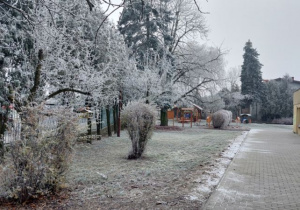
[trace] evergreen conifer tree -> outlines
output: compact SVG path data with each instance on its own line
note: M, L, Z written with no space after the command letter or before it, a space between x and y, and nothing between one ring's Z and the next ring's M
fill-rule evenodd
M254 102L258 102L260 101L263 94L263 89L262 74L261 69L263 65L260 63L258 57L259 55L256 49L253 48L252 43L249 39L244 48L245 52L243 56L244 60L242 67L241 76L241 93L244 95L249 95L249 100L247 101L251 103Z
M172 40L168 26L171 21L171 12L166 9L166 4L169 0L156 0L152 1L142 0L133 0L128 2L121 15L118 25L120 33L123 34L126 44L131 48L133 52L131 56L135 57L137 62L137 66L140 70L144 71L151 66L150 68L157 72L161 78L165 71L168 71L163 64L165 60L173 66L173 57L168 50ZM161 97L157 97L155 103L161 107L161 125L165 126L168 125L167 112L171 102L164 93ZM147 87L146 96L146 103L149 103L150 91ZM170 82L172 72L167 72L167 82ZM166 93L171 94L171 92L165 90ZM173 67L168 70L173 70Z
M159 0L157 1L137 0L133 0L128 2L121 15L120 19L118 23L119 29L121 34L124 35L125 41L129 47L132 47L133 52L139 64L141 69L143 68L142 64L145 60L147 56L146 54L157 53L163 53L163 49L167 46L171 44L171 37L168 30L168 25L171 20L171 13L165 9L164 5L166 1Z

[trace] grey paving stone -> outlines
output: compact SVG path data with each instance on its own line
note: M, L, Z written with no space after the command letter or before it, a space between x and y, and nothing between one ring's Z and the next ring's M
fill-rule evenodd
M293 209L300 209L300 136L293 134L291 130L279 126L275 129L251 130L236 156L226 171L219 185L209 199L203 209Z

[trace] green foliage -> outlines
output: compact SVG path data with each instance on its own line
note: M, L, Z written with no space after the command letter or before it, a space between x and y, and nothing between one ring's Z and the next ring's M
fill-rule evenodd
M288 118L293 116L293 91L290 86L289 76L287 74L284 78L278 81L274 80L270 81L269 82L265 84L265 88L264 97L262 101L261 114L262 112L262 119L265 121L270 121L274 119L283 118Z
M127 105L122 112L122 120L125 125L132 143L132 150L128 156L128 159L135 159L140 158L145 150L148 141L151 137L155 126L156 118L156 113L154 107L150 105L139 102L132 102Z
M38 107L25 109L22 114L22 133L20 139L16 138L10 145L9 150L5 155L5 160L0 171L0 197L7 199L15 200L21 203L33 198L37 198L38 196L56 192L64 181L64 176L69 165L72 152L73 141L75 140L76 132L76 121L71 116L71 114L64 110L56 112L50 112ZM50 116L56 120L56 128L52 129L47 128L46 124L49 117Z
M120 33L124 36L126 44L131 47L136 57L138 62L143 62L145 59L145 53L156 52L163 52L164 47L171 44L172 39L169 33L168 28L168 24L171 20L171 12L166 10L164 7L165 1L144 1L135 0L131 1L128 1L127 5L124 9L118 23Z
M249 95L251 99L251 101L255 101L257 102L261 100L263 94L263 90L262 75L261 68L263 65L259 62L257 50L253 48L252 43L249 39L244 48L245 52L243 56L244 60L242 67L241 78L241 93L244 95Z

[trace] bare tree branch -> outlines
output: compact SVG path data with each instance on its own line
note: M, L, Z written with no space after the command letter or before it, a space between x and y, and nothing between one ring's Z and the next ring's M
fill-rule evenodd
M211 14L209 12L205 12L201 11L201 10L196 0L194 0L194 2L199 12L203 14ZM207 2L208 2L208 1L207 0Z
M87 3L89 7L89 8L91 12L94 6L90 1L91 0L86 0Z
M97 39L98 33L100 29L104 23L108 18L111 14L112 14L117 10L122 7L123 7L123 6L125 2L125 0L123 0L123 1L120 5L116 5L118 6L108 14L102 21L96 31L95 38L95 44L97 43Z
M199 87L203 85L204 84L214 81L214 79L212 79L204 78L203 81L198 84L194 87L190 89L190 90L183 94L176 100L174 102L175 104L180 100L183 98L187 97L189 93L193 92L195 90Z
M90 92L86 92L79 90L71 88L63 88L65 89L60 89L52 93L43 100L47 100L51 98L52 98L57 95L64 92L74 92L79 93L85 95L91 95L91 93Z
M13 7L15 6L9 4L3 0L0 0L0 3L2 3L7 6L13 9L14 10L15 10L22 14L22 15L30 25L34 28L34 24L32 22L29 18L28 13L26 16L26 13L22 10L16 7Z

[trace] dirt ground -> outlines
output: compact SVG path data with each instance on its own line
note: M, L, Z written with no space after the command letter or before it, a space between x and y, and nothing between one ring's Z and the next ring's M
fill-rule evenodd
M67 184L59 197L31 205L23 206L15 206L19 209L30 209L34 208L41 209L199 209L205 200L210 194L211 190L203 190L202 199L192 199L190 195L194 189L198 187L202 176L206 176L216 160L241 133L242 129L230 130L226 130L204 129L199 126L194 126L191 128L187 127L181 129L157 129L148 144L146 152L140 160L127 160L126 158L129 151L131 143L126 132L122 132L120 138L115 136L108 138L104 138L100 141L95 141L91 144L78 144L75 148L74 158L69 172L66 176Z

